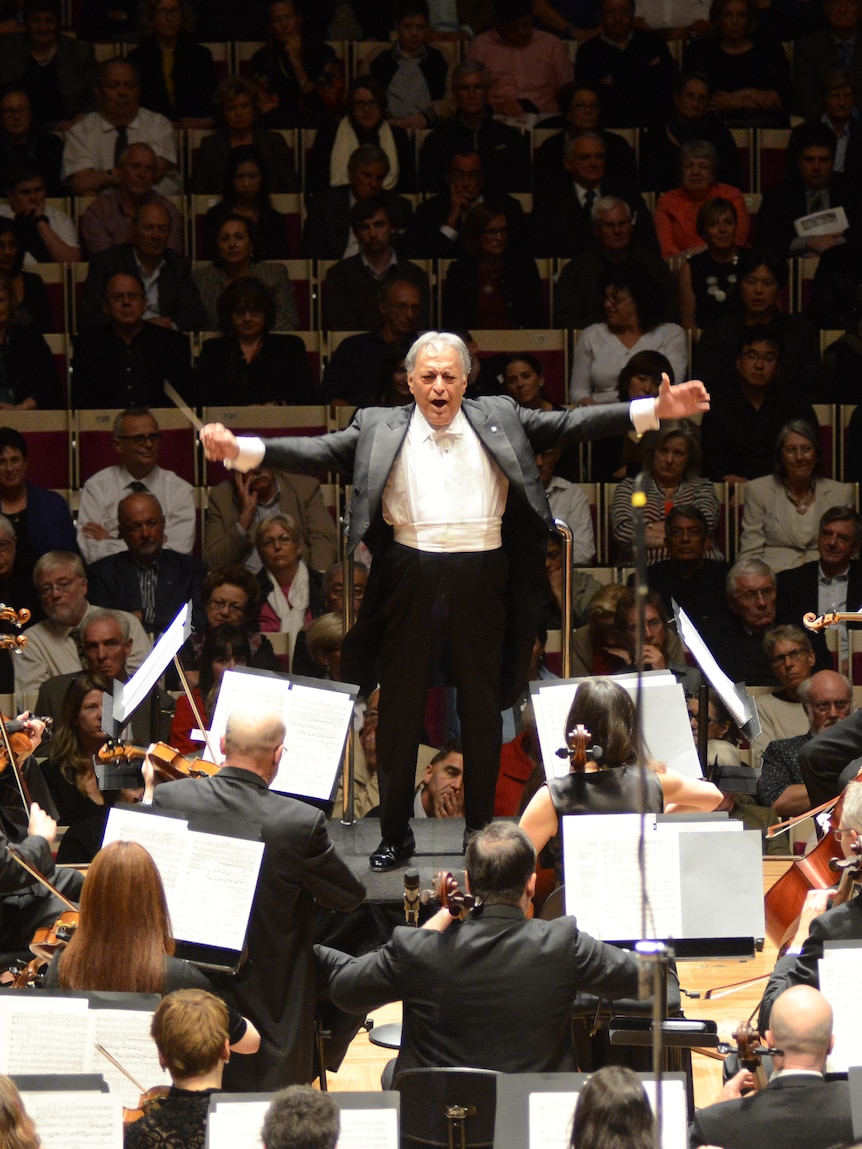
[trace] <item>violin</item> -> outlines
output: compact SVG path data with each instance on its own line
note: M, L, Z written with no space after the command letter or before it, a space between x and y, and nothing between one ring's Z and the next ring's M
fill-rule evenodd
M25 607L18 609L11 607L4 603L0 603L0 621L12 623L18 630L31 619L31 611Z
M16 989L27 988L35 983L46 966L58 950L65 947L78 925L78 909L18 848L7 843L6 851L17 863L67 907L58 916L51 927L41 927L36 930L30 944L30 950L36 956L29 963L13 965L8 972L12 978L5 983Z
M813 612L808 612L803 617L802 622L806 629L817 632L829 626L836 625L843 622L851 622L862 623L862 612L832 612L818 616Z
M741 1066L753 1074L755 1083L755 1090L759 1091L767 1086L767 1078L761 1059L766 1055L780 1055L782 1050L761 1046L759 1034L749 1020L740 1023L732 1035L737 1046L722 1042L717 1046L718 1052L725 1055L732 1053L737 1054Z
M586 764L588 760L599 764L603 755L601 746L591 744L592 734L583 724L578 724L566 732L566 747L556 750L557 756L563 758L568 757L570 762L570 773L586 773Z
M140 1093L138 1106L134 1108L123 1106L123 1126L133 1123L157 1109L170 1093L170 1086L162 1085L145 1090L126 1068L102 1045L98 1041L95 1045L96 1050L109 1061L131 1082Z
M156 775L162 782L192 777L210 777L218 773L221 767L215 763L204 759L185 756L174 748L163 742L156 742L149 748L140 747L125 741L110 739L96 752L99 761L105 763L131 762L148 756L153 763Z
M0 719L9 738L10 746L15 762L30 755L39 741L34 739L26 732L26 723L30 721L37 721L44 724L45 732L50 731L53 725L53 719L49 716L31 716L26 719L13 719L0 715ZM6 770L10 760L4 740L0 739L0 775ZM0 649L2 649L2 636L0 636Z

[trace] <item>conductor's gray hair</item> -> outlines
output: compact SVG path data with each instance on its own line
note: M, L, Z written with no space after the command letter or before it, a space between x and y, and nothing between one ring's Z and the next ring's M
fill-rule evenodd
M458 336L450 332L428 331L419 337L411 346L405 359L405 365L409 375L413 374L418 355L427 349L432 351L444 347L454 348L459 356L461 369L464 376L468 377L471 367L470 354L464 341Z

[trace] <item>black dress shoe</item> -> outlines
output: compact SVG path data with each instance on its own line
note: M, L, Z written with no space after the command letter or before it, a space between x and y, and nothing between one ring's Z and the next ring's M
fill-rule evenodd
M385 872L396 868L412 856L415 851L415 840L412 831L408 831L407 835L401 839L393 841L383 838L375 850L369 857L369 867L372 871Z

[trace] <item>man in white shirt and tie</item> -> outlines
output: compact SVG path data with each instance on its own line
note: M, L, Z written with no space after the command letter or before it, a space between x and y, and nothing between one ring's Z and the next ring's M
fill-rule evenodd
M238 439L219 423L206 426L200 434L208 456L243 470L261 464L310 470L333 469L352 476L354 488L348 531L349 550L364 539L375 559L357 623L345 639L342 668L345 681L380 683L378 745L382 841L369 859L372 870L392 870L413 853L414 841L409 825L413 800L413 773L431 675L442 657L449 681L456 686L464 756L465 838L491 821L501 741L500 711L523 690L542 602L544 556L551 520L534 453L552 445L624 433L633 420L638 431L657 425L658 418L682 417L708 408L709 396L697 381L671 388L665 379L658 399L560 412L539 412L518 407L508 396L464 400L471 358L461 339L449 333L428 332L416 341L407 356L408 382L416 403L401 408L363 408L348 429L321 437L272 440Z

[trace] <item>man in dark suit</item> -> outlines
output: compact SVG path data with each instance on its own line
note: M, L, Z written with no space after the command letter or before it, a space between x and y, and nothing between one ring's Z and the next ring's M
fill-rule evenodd
M428 1066L471 1066L510 1073L572 1071L576 1066L572 1037L572 1003L579 990L592 989L612 999L636 994L637 966L633 956L579 932L574 917L564 916L548 922L525 918L535 887L535 850L524 832L510 823L496 822L472 838L466 852L467 891L482 903L482 909L457 925L448 909L442 909L419 930L399 926L388 943L378 950L357 959L320 946L315 953L329 972L329 994L338 1007L359 1014L388 1002L402 1000L404 1009L401 1047L393 1072Z
M117 508L119 537L125 542L127 550L101 559L90 566L88 574L90 597L95 605L131 612L139 617L146 632L158 634L164 633L184 603L192 599L195 629L206 629L206 618L201 597L201 585L206 572L199 559L164 548L164 515L158 499L150 493L134 492L121 500Z
M837 244L843 236L845 229L836 227L830 234L803 236L796 235L795 220L842 206L851 207L845 175L834 171L837 142L833 129L819 121L803 123L793 130L788 146L788 171L785 179L765 192L758 216L758 240L767 248L790 257L821 254Z
M75 408L127 409L165 406L167 402L163 387L166 378L180 393L188 394L190 387L190 349L188 338L180 333L144 321L145 297L143 284L136 272L121 272L111 276L106 283L103 307L108 320L108 325L81 330L75 338L73 362L72 402Z
M386 205L393 232L393 245L400 254L409 254L413 218L413 209L409 201L394 192L384 190L383 183L390 169L390 162L385 152L375 145L367 144L355 149L348 161L348 184L323 191L310 198L302 240L302 251L304 256L315 259L339 260L356 254L359 250L358 242L351 230L351 210L356 202L375 197L382 197Z
M480 829L491 820L501 741L500 710L514 701L523 689L544 598L544 559L551 517L534 454L552 445L623 433L631 426L628 405L611 405L558 412L538 412L518 406L506 396L463 401L471 364L468 350L458 336L430 331L417 340L407 355L408 383L416 404L362 410L348 429L329 435L276 440L238 439L219 423L203 428L202 437L208 456L245 470L260 464L314 472L329 468L354 477L348 543L351 552L364 539L375 557L357 624L345 639L342 668L345 678L369 688L380 683L379 749L383 840L370 859L373 869L393 869L414 851L409 824L413 799L413 766L421 733L426 694L442 645L458 696L465 764L466 833ZM631 413L639 430L656 421L707 408L709 398L700 382L671 387L665 378L658 399L636 401Z
M674 504L665 520L665 535L669 558L649 565L647 569L647 578L649 589L659 594L668 608L674 600L684 609L696 626L725 609L725 580L729 569L726 563L704 558L710 535L709 525L703 512L693 504ZM629 585L634 585L634 574L629 581Z
M153 771L148 759L143 766L147 789L144 800L159 810L177 811L188 818L193 829L220 824L224 831L234 822L254 825L266 846L246 940L247 957L235 979L228 979L225 986L243 1013L254 1018L262 1038L258 1054L233 1059L225 1071L224 1084L227 1090L275 1090L290 1084L311 1082L313 1076L315 980L312 944L315 904L326 910L349 912L363 900L365 888L336 853L322 813L307 804L270 790L282 754L285 729L279 717L268 713L232 713L220 744L226 762L218 774L206 779L190 779L153 786Z
M563 178L536 189L532 216L533 254L542 257L571 257L596 246L591 209L601 197L614 196L624 201L629 206L633 228L633 241L639 248L658 253L657 242L650 214L636 185L606 176L606 145L601 135L594 131L583 131L565 141Z
M93 256L83 288L78 322L80 327L103 325L107 322L103 307L107 282L115 274L123 271L145 277L146 297L145 319L150 322L184 331L199 331L207 326L206 311L192 277L190 260L167 247L171 237L171 216L164 205L155 201L150 201L139 207L134 218L131 244L119 244Z
M825 1082L822 1076L828 1052L832 1049L832 1010L825 998L812 986L798 985L784 992L772 1008L771 1026L764 1035L767 1045L781 1051L772 1056L776 1072L765 1089L743 1097L740 1089L751 1086L751 1076L745 1069L729 1081L718 1102L697 1111L690 1133L690 1146L713 1145L728 1149L747 1149L755 1144L760 1149L827 1149L831 1146L848 1144L853 1138L848 1081Z
M748 686L775 686L779 684L764 648L764 635L775 624L776 575L761 559L750 556L739 560L726 575L726 610L714 612L700 627L703 637L721 668L735 682L743 682Z
M862 520L852 507L832 507L821 516L818 533L818 547L820 559L777 573L776 622L801 625L804 614L813 613L819 616L834 612L856 611L862 607L862 566L858 558L859 545L862 540ZM826 647L825 635L822 631L810 635L820 665L831 666L832 661ZM846 645L845 624L841 624L842 642Z
M777 961L764 993L760 1009L758 1027L763 1034L769 1025L773 1005L782 993L793 985L807 985L819 989L819 960L823 957L825 941L862 941L862 893L838 906L829 909L833 891L824 889L809 890L806 896L796 930L784 955ZM850 783L845 793L840 822L840 845L846 859L853 857L862 832L862 783Z
M862 38L859 34L862 5L859 0L824 0L823 11L829 26L797 39L794 44L793 65L794 113L811 120L819 115L818 96L825 73L843 68L851 70L854 88L862 89Z

